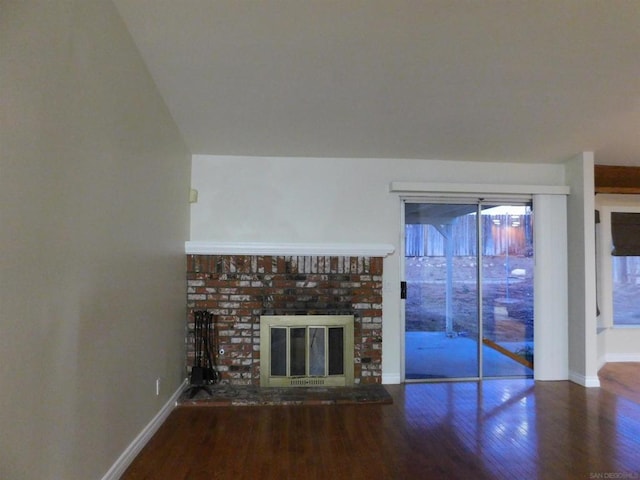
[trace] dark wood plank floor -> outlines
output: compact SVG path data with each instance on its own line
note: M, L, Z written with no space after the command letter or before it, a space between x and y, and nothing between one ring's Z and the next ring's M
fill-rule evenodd
M570 382L534 382L530 380L492 380L483 382L416 384L386 386L394 398L394 405L365 405L178 408L173 412L126 472L122 479L184 480L211 479L580 479L601 478L640 478L640 405L604 388L586 389Z
M602 388L606 390L636 402L640 404L640 362L627 362L623 363L618 362L606 364L599 372L599 377Z

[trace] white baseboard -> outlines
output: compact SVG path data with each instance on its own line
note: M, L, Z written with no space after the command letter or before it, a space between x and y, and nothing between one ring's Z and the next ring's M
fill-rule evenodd
M188 380L186 378L184 381L150 422L142 430L125 450L102 478L102 480L118 480L155 433L164 422L176 405L177 401L187 384Z
M624 362L640 362L640 353L623 353L619 354L615 353L607 353L605 356L605 363Z
M401 378L399 374L384 374L383 372L382 377L382 384L400 384L401 382Z
M569 373L569 380L573 382L588 388L596 387L600 387L600 381L597 375L595 376L587 376L571 371Z

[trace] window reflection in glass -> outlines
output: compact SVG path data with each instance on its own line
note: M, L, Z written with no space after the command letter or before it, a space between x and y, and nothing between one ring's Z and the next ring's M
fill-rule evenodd
M325 327L309 327L309 374L313 376L325 376Z

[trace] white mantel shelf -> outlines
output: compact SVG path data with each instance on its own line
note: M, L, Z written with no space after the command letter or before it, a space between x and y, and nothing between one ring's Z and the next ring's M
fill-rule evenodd
M356 256L385 257L395 252L395 247L390 244L344 243L248 243L188 241L184 243L186 254L206 255L268 255L287 256L291 255L308 256Z

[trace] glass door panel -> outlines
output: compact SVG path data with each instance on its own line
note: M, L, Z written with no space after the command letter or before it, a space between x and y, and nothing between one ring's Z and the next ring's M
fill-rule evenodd
M344 375L344 327L328 327L328 349L329 353L328 372L329 375Z
M527 206L509 205L484 205L481 216L482 242L482 263L483 333L483 376L488 377L533 376L533 272L534 264L531 208Z
M285 328L273 327L271 330L270 360L271 366L270 376L287 376L287 329Z
M309 327L309 376L325 376L325 365L326 361L325 354L325 335L326 327Z
M407 284L407 296L405 304L405 379L410 380L448 378L477 378L479 374L479 357L477 239L477 204L405 203L405 276Z
M306 327L289 327L290 361L290 376L302 376L306 375Z

